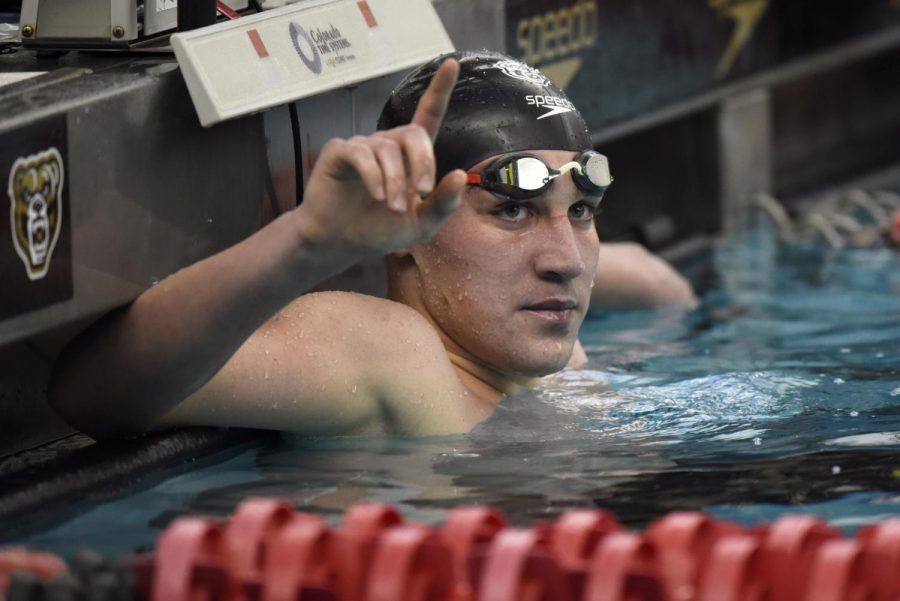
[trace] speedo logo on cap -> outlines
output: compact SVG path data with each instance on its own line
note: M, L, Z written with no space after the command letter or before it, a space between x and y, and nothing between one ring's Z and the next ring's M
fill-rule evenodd
M549 110L536 119L539 120L556 115L568 113L576 109L568 99L552 96L544 95L528 95L524 97L528 106L533 106L537 108L545 108Z

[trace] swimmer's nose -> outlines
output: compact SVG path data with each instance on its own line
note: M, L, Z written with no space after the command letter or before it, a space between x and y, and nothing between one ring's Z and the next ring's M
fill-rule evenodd
M548 219L547 227L541 232L540 246L535 257L535 266L539 276L556 281L569 281L583 274L586 268L576 236L570 221L566 218Z

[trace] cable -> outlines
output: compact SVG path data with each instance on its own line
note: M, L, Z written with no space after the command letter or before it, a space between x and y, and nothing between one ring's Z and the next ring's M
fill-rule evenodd
M292 133L294 144L295 190L296 188L296 205L298 206L302 203L303 197L303 178L302 151L302 143L299 117L295 101L288 104L290 116Z

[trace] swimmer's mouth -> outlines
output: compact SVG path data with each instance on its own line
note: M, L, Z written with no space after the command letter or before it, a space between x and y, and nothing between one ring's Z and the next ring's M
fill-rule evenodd
M552 299L524 307L523 310L546 320L557 322L566 322L574 318L578 304L574 300Z

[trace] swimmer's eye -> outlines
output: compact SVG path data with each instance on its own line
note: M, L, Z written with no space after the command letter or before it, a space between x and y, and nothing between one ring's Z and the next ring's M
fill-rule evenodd
M585 222L592 221L595 214L598 210L598 206L585 201L581 201L571 206L569 210L570 218L577 221L583 221Z
M501 205L494 210L493 214L508 222L517 223L522 221L529 216L529 208L526 204L515 202L509 202Z

